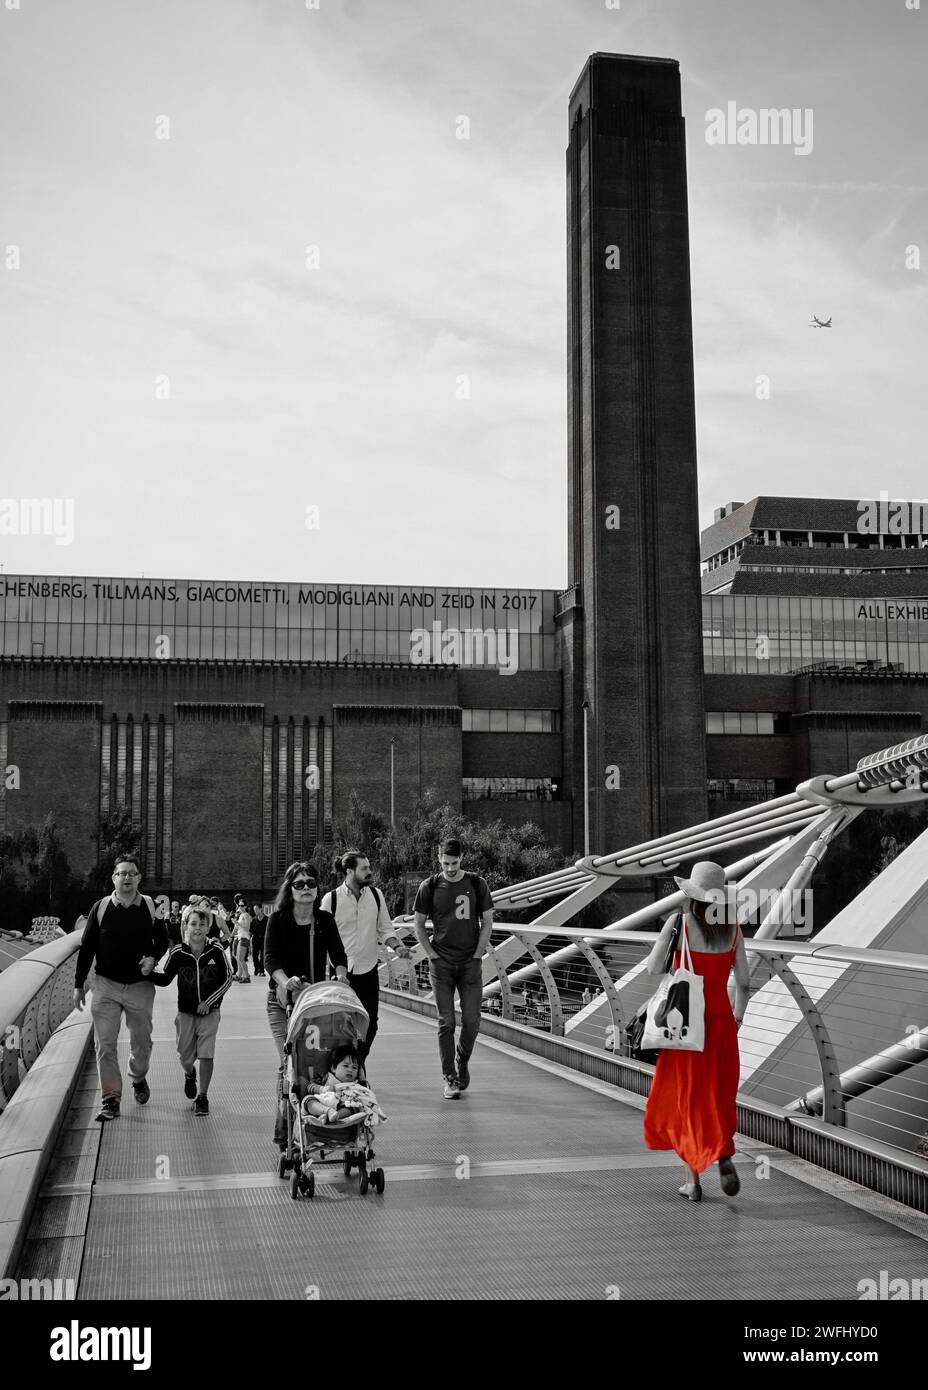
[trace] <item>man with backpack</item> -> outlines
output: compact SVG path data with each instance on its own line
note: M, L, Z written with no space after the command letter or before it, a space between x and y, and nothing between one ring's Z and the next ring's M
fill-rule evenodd
M493 924L492 899L486 880L461 869L462 846L458 839L450 838L442 842L439 853L440 872L420 884L414 905L416 937L430 961L430 977L439 1019L438 1038L446 1099L457 1099L470 1084L469 1061L480 1028L482 993L482 958L488 947ZM455 1053L455 991L459 994L462 1021L459 1043ZM431 939L426 932L426 919L433 921Z
M333 915L348 959L348 982L359 998L369 1016L369 1025L366 1039L359 1049L365 1064L378 1029L379 999L379 952L382 945L401 946L394 931L390 915L382 895L372 885L372 871L368 858L356 850L350 850L341 858L341 866L345 873L344 883L324 895L319 906Z
M139 892L140 870L138 860L128 854L117 859L113 875L114 891L109 897L99 900L91 909L78 953L75 973L74 1006L80 1010L84 1005L87 977L92 963L97 962L91 1009L103 1106L95 1119L108 1120L119 1117L122 1083L117 1053L117 1041L123 1013L126 1017L130 1038L128 1073L137 1103L145 1105L151 1096L147 1080L152 1044L152 1013L156 987L147 978L168 947L166 925L157 918L153 900Z

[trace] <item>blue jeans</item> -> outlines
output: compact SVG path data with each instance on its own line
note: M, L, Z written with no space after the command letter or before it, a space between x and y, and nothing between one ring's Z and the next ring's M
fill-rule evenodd
M455 989L459 995L461 1014L461 1030L458 1048L462 1060L466 1062L471 1056L480 1027L483 982L481 961L471 958L458 964L440 957L429 963L430 977L439 1019L438 1038L442 1070L445 1076L456 1075L455 1042L456 1022L454 1004Z
M269 992L267 1002L267 1011L270 1029L273 1038L278 1051L280 1066L284 1066L285 1058L284 1049L287 1035L288 1021L286 1010L279 1005L275 993Z

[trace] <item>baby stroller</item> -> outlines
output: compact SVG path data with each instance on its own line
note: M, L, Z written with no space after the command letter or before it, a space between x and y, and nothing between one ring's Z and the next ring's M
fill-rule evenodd
M375 1158L370 1118L360 1113L329 1123L306 1113L302 1104L312 1081L323 1082L328 1071L331 1050L340 1043L359 1043L365 1039L370 1018L354 992L347 985L332 981L307 987L299 995L290 1012L285 1050L287 1061L281 1088L281 1104L286 1106L287 1144L278 1161L278 1176L283 1178L291 1171L291 1196L295 1201L302 1194L312 1198L315 1190L314 1158L319 1162L339 1162L335 1149L343 1151L341 1161L346 1179L355 1167L359 1173L359 1191L363 1197L371 1185L379 1195L384 1192L385 1176L382 1167L368 1171L368 1163Z

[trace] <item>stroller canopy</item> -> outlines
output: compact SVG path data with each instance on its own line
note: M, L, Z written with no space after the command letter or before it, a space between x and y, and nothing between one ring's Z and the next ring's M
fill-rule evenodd
M363 1041L366 1037L370 1019L356 994L348 985L336 981L309 986L301 992L293 1008L288 1025L287 1043L303 1042L310 1051L327 1051L339 1044Z

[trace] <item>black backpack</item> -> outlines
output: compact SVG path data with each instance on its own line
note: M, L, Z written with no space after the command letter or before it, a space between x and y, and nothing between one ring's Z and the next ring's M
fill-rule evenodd
M332 889L325 897L320 904L321 910L327 910L334 918L336 914L336 901L335 899L336 889ZM377 908L378 916L380 911L381 903L381 898L378 890L371 885L365 885L373 894ZM324 906L327 898L329 906Z

